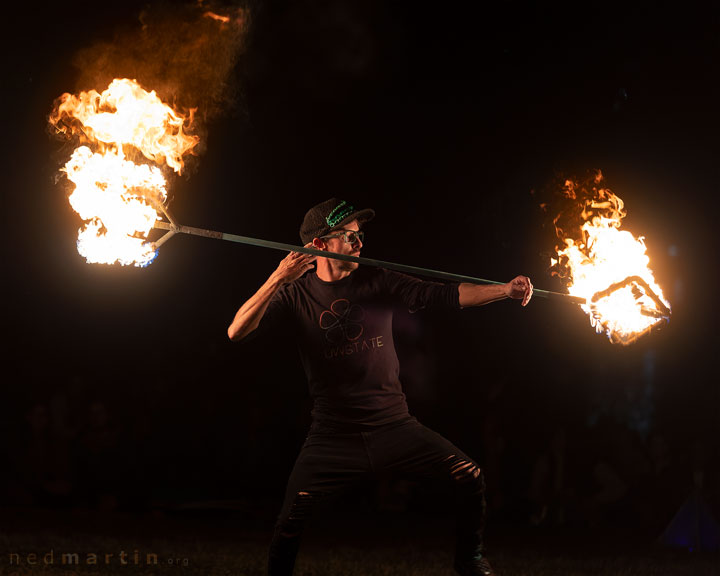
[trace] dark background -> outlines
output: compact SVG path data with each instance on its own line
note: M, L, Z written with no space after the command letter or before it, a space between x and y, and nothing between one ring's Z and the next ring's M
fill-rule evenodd
M171 184L173 213L184 224L293 243L306 208L332 195L375 208L377 217L367 228L364 256L504 281L528 273L537 288L563 290L547 269L554 238L539 204L556 179L600 170L629 210L624 227L646 240L653 270L674 310L671 324L628 347L612 345L576 306L535 298L527 309L508 301L457 313L397 313L395 330L410 411L476 458L485 467L492 521L521 527L535 522L570 527L639 526L649 538L659 534L697 484L717 517L720 487L720 397L717 384L717 215L720 9L708 3L582 3L582 7L516 4L344 1L256 2L248 7L252 15L248 43L234 70L237 102L207 122L205 148L188 173ZM262 522L271 523L289 471L310 421L305 378L292 342L282 336L241 346L228 342L225 331L236 310L272 272L282 253L186 236L171 240L147 269L89 265L76 253L75 238L80 222L67 203L58 142L47 134L47 118L56 97L77 88L73 55L122 27L133 28L145 3L128 2L71 11L62 5L12 14L9 23L23 35L5 48L3 163L4 306L3 383L0 389L0 499L5 506L43 508L86 507L103 510L168 510L192 502L224 501L247 507L268 506ZM378 505L414 508L413 495L391 486Z

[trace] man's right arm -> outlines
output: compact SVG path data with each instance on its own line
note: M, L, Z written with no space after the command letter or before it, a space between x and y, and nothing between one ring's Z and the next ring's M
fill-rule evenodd
M227 330L228 337L233 341L239 341L246 337L258 327L273 297L281 286L294 281L302 276L313 267L316 256L291 251L280 263L278 267L256 293L244 303L236 313L234 318Z

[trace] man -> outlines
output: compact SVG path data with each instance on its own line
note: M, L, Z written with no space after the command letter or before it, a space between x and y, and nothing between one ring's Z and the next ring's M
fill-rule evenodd
M522 275L503 285L446 284L425 281L385 269L370 267L359 268L357 263L291 252L262 286L237 312L227 334L234 342L270 329L279 322L286 321L296 336L313 403L311 428L290 475L283 505L277 521L269 555L269 575L292 575L303 525L317 504L353 486L357 481L384 472L415 478L432 478L446 481L460 496L454 569L463 576L494 575L483 549L485 507L483 474L475 462L443 437L425 427L410 415L398 376L399 366L392 335L392 308L400 303L413 311L425 308L461 308L481 305L506 298L519 299L524 307L532 296L532 283ZM299 233L304 244L323 251L359 256L363 243L362 225L376 215L372 209L357 210L347 202L332 198L311 208L306 214Z

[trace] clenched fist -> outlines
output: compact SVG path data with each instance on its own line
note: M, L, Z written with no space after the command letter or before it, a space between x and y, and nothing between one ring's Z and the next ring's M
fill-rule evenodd
M506 284L505 285L505 291L507 296L512 299L522 299L522 306L526 306L532 297L533 290L533 286L529 278L525 276L518 276Z

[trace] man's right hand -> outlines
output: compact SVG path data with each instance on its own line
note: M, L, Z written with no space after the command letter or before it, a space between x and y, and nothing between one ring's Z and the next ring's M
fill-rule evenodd
M298 252L290 252L279 264L273 275L282 284L290 283L302 277L305 273L313 268L317 256ZM304 246L309 249L313 247L313 243L309 243Z

